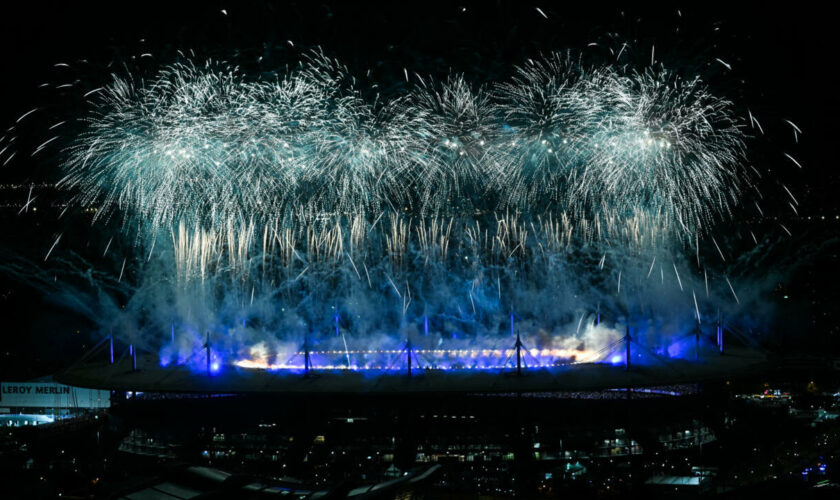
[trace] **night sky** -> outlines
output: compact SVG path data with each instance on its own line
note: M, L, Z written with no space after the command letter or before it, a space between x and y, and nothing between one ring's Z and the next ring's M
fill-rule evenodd
M777 209L795 235L787 249L805 260L779 286L779 298L791 313L782 326L783 348L838 349L836 302L840 297L836 282L840 201L835 149L838 110L837 33L835 18L824 12L789 4L777 7L764 3L720 7L689 5L626 9L587 1L570 8L569 3L488 1L470 3L392 2L356 4L348 2L209 2L189 6L178 2L34 2L5 8L0 18L2 73L0 80L0 124L5 130L22 114L45 103L58 107L66 99L65 111L79 107L77 87L94 88L108 82L110 71L124 66L143 75L178 58L178 50L237 63L251 73L269 72L293 63L314 46L346 63L354 74L365 75L368 69L384 91L399 93L404 85L404 71L441 76L462 71L475 84L505 79L514 65L552 50L577 49L601 54L627 40L632 46L631 60L641 67L649 60L653 46L656 60L685 75L700 74L715 92L733 100L739 110L750 110L760 121L767 135L751 141L751 160L759 169L791 187L801 203L799 217ZM5 325L0 332L0 379L33 377L64 367L90 343L90 326L80 319L60 312L33 289L0 275L0 313ZM18 216L20 190L0 189L0 247L9 252L27 251L20 241L44 232L30 244L40 253L53 228L45 215ZM24 157L0 169L1 185L41 183L48 167ZM76 87L63 91L37 89L41 83L73 82ZM793 120L803 131L798 144L793 144L791 127L782 120ZM782 153L792 153L805 168L793 169ZM30 140L37 145L44 137L33 131ZM71 68L55 67L66 62Z

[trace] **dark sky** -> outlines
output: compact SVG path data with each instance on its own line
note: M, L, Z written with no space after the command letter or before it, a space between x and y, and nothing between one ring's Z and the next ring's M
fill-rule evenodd
M233 60L251 71L271 71L295 62L305 51L317 46L348 64L354 73L362 76L368 68L384 88L400 88L404 69L422 74L444 75L451 71L464 72L474 82L498 81L509 75L512 66L543 52L572 48L605 55L607 46L619 47L626 40L633 47L630 61L643 67L655 46L655 58L683 74L700 74L717 92L734 100L741 110L749 109L759 118L768 135L757 140L754 161L793 188L802 203L801 214L832 217L840 212L840 179L835 164L838 105L837 38L836 19L826 11L796 3L735 3L713 6L704 2L641 8L609 6L599 2L422 2L241 2L213 0L189 5L183 2L21 2L0 12L0 97L0 124L4 130L29 109L66 98L70 110L80 88L89 89L107 82L108 66L148 72L175 59L178 50L195 50L199 56ZM13 334L3 334L0 349L6 367L21 352L25 363L44 344L62 347L66 341L56 331L76 328L51 317L20 312L38 308L37 294L1 279L0 311L11 320ZM0 170L0 183L12 180L38 181L37 172L23 160ZM838 296L834 279L824 279L813 294L829 298ZM829 277L836 272L837 254L825 256L820 272ZM794 121L804 132L796 146L786 119ZM806 167L795 170L782 156L788 151ZM56 92L55 84L74 81L75 88ZM3 214L0 224L22 227ZM717 57L732 66L731 71L716 61ZM36 88L51 81L51 90ZM71 68L55 67L66 62Z

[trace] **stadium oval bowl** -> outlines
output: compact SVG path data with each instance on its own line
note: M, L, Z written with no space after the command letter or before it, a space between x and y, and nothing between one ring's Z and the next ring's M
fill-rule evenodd
M129 358L116 363L82 360L55 378L62 383L80 387L121 391L175 393L290 393L295 394L318 393L483 393L585 391L619 388L636 388L720 381L762 373L770 366L765 353L753 349L732 347L724 356L711 350L702 354L699 360L672 358L651 363L633 365L627 371L624 364L582 363L540 368L523 368L517 375L515 366L501 370L439 369L413 368L410 377L407 368L396 370L321 370L314 368L307 373L302 370L271 370L244 368L227 364L212 372L200 371L181 365L162 367L156 355L138 355L136 369Z

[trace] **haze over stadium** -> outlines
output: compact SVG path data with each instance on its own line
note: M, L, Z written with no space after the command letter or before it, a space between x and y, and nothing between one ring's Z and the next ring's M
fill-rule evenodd
M530 365L551 366L579 362L628 363L621 339L630 336L656 357L688 357L692 332L759 330L769 318L756 300L766 289L739 267L774 241L739 225L736 218L750 212L762 213L758 170L749 164L749 141L762 129L752 113L711 91L699 76L675 73L651 57L650 64L635 65L624 60L635 47L623 42L593 58L574 48L523 61L506 81L476 86L459 73L440 80L405 70L406 90L385 94L318 49L306 53L295 67L254 76L229 63L184 56L143 78L118 70L107 84L83 93L89 105L73 130L50 137L35 152L61 143L62 173L57 185L68 198L61 217L92 210L93 245L102 248L97 272L56 235L37 267L17 263L5 266L34 284L59 290L99 325L100 337L119 342L134 357L136 348L158 353L161 366L186 365L218 373L224 366L282 369L402 369L406 345L422 368L497 369L512 365L514 340L526 348ZM732 241L747 229L752 249ZM783 186L794 212L799 200Z

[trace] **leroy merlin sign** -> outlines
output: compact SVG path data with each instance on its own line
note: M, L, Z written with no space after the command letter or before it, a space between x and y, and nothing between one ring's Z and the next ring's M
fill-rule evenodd
M106 391L78 388L52 382L2 382L0 386L0 406L11 408L101 408L110 407L110 392Z

